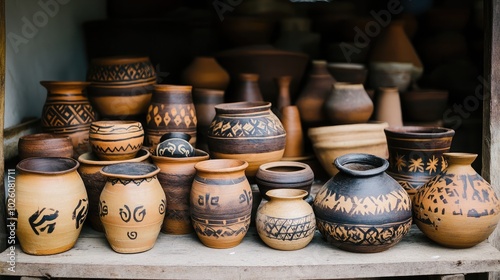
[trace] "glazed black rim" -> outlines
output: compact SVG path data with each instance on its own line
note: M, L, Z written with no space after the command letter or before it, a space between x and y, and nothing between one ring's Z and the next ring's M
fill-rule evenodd
M453 129L441 127L433 127L411 126L404 126L402 127L388 128L384 128L385 133L389 136L395 137L406 138L436 138L443 137L452 136L456 133Z
M387 160L374 155L369 154L355 153L351 153L339 157L335 159L334 164L339 171L353 176L362 177L374 176L383 172L389 167L389 163ZM354 170L346 166L350 164L359 164L367 166L371 166L374 168L369 168L361 170Z

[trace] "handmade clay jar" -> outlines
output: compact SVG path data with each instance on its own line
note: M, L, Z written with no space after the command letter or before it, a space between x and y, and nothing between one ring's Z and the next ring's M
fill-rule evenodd
M312 184L314 180L314 174L310 166L304 163L291 161L278 161L276 162L272 162L266 163L260 166L256 174L256 182L262 197L268 200L270 199L267 193L270 190L287 188L288 189L300 189L310 193Z
M372 101L368 95L362 84L357 84L335 83L331 91L324 104L327 117L331 124L339 125L342 124L347 124L364 123L369 120L374 110L374 106Z
M157 145L162 135L168 132L182 132L191 135L190 142L192 145L196 145L197 118L192 96L192 86L174 85L154 85L154 93L149 107L147 112L146 123L146 145L153 147Z
M47 89L47 96L42 110L41 123L42 130L45 132L55 134L62 136L69 136L72 140L75 155L79 155L86 152L90 151L89 143L88 141L90 124L98 118L98 117L92 106L87 98L83 93L84 89L91 83L76 81L40 81L41 85Z
M200 56L194 58L192 62L183 70L181 79L184 84L193 86L194 89L201 88L209 89L220 90L224 91L227 87L229 83L230 78L228 73L217 62L214 57L208 57Z
M144 140L144 131L141 123L136 121L122 120L110 120L108 121L94 121L90 127L89 140L93 151L98 158L105 161L111 161L133 159L142 147Z
M236 77L236 84L234 90L230 92L225 97L225 102L238 102L245 101L250 102L259 101L263 101L263 97L259 87L259 75L254 73L239 73Z
M471 166L477 155L465 153L443 153L448 164L447 168L431 179L418 190L414 197L414 203L413 207L415 223L424 234L434 241L444 246L454 248L469 248L487 239L490 234L495 230L500 218L500 202L492 186L479 175Z
M34 134L26 135L19 138L18 145L18 155L20 160L31 157L73 157L73 145L70 136L60 136L56 134L46 133L36 133Z
M308 195L307 191L295 189L275 189L265 193L271 199L262 205L257 211L256 220L256 226L258 234L262 241L272 248L280 250L296 250L304 248L310 243L314 236L316 225L315 216L312 207L302 199Z
M389 154L389 161L390 165L387 171L388 174L399 182L408 193L412 197L421 186L445 169L447 164L443 156L443 153L449 152L453 137L455 133L453 129L437 127L402 126L404 127L390 127L384 129L386 136Z
M189 157L194 155L194 148L189 142L191 136L188 134L180 132L170 132L165 134L160 138L160 142L156 146L155 151L156 151L155 155L165 157Z
M88 195L89 203L88 220L91 226L94 230L102 232L104 231L99 215L99 198L106 181L106 177L99 172L105 166L119 163L130 162L147 162L151 154L145 149L141 149L133 159L118 161L104 161L99 159L94 153L90 152L80 155L78 159L80 164L78 171L84 183Z
M88 89L88 93L89 99L103 118L112 119L129 119L138 120L142 119L150 103L154 84L156 84L156 72L154 66L148 57L144 57L125 56L123 57L109 57L95 58L91 60L87 74L87 79L91 84Z
M196 174L192 186L190 196L190 203L191 217L194 229L198 237L203 244L209 247L216 248L230 248L239 244L247 233L250 223L253 197L251 187L245 175L245 170L248 166L248 163L242 160L232 159L216 159L198 162L195 166Z
M166 197L156 175L161 171L157 166L147 163L120 163L109 165L102 168L101 173L108 178L100 196L99 209L99 213L102 224L104 228L106 238L113 250L120 253L135 253L147 251L153 247L159 234L164 219L166 207Z
M17 216L16 236L19 240L21 248L26 254L41 255L48 255L60 253L71 249L75 244L80 233L88 211L88 200L83 181L77 171L79 163L71 158L48 158L38 157L24 159L17 164L16 190L16 201L15 205Z
M205 151L208 151L207 141L207 137L208 129L212 120L215 116L215 110L214 106L218 104L224 103L224 96L225 92L221 90L217 90L200 88L194 88L193 91L193 100L196 112L197 120L197 140L196 147Z
M385 88L383 87L378 89L376 96L374 115L374 120L382 122L388 122L389 126L394 127L403 126L402 108L401 107L400 95L397 88L393 87Z
M251 181L257 171L259 166L267 162L277 161L281 159L284 153L286 133L280 121L274 113L270 110L271 106L271 102L237 102L233 103L224 103L215 106L216 114L208 130L208 146L211 158L218 159L240 159L249 162L245 174Z
M334 163L340 172L323 185L316 196L313 205L317 223L317 227L327 242L343 250L355 252L371 253L384 251L396 245L410 230L412 223L412 217L411 200L406 191L393 179L384 172L390 164L385 159L369 154L347 154L336 159Z
M166 196L167 202L166 212L162 228L162 232L172 234L186 234L193 231L193 227L191 223L190 212L190 192L196 172L194 167L196 163L209 159L208 153L198 149L194 153L191 157L164 157L152 155L153 163L160 168L160 172L158 178Z

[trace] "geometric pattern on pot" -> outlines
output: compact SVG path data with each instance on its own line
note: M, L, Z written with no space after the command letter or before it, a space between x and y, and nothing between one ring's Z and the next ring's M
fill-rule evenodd
M306 216L291 219L272 217L265 215L264 224L264 229L265 234L268 238L273 239L285 241L291 241L309 237L315 230L315 220L314 213Z
M93 82L119 82L134 81L146 79L156 79L156 73L154 68L149 59L146 60L140 61L132 63L124 64L99 65L93 64L90 67L88 75L86 80Z
M52 105L49 103L44 106L42 115L44 116L42 119L42 126L48 128L69 126L90 124L93 121L97 119L97 117L91 105L87 104L70 104L60 105L62 104Z
M209 135L217 137L226 137L230 138L235 137L255 137L279 135L286 133L281 123L274 117L269 117L266 116L262 117L238 119L229 121L214 119L210 126Z
M225 237L236 236L240 234L246 234L249 228L251 218L251 214L242 217L238 217L233 219L225 220L211 220L200 218L192 217L192 220L195 232L203 236L219 238L220 237Z
M171 122L177 127L181 126L190 127L196 127L197 123L196 111L194 105L187 105L183 104L175 106L176 105L171 104L168 111L165 111L165 105L161 104L160 106L156 105L151 105L148 110L147 119L146 119L148 127L151 128L153 124L156 124L156 127L165 126L169 126Z

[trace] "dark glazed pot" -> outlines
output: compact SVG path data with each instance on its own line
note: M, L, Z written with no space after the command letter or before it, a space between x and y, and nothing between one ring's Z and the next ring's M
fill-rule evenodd
M314 180L314 174L311 168L307 164L299 162L289 161L278 161L264 164L260 166L256 174L256 182L262 197L269 200L269 196L266 193L271 190L284 188L291 189L302 189L310 193L312 184ZM307 196L305 194L304 200Z
M397 244L409 231L412 223L412 213L410 197L398 183L384 172L390 164L385 159L369 154L347 154L337 158L334 163L339 171L335 176L325 183L316 196L313 206L317 222L317 227L327 242L343 250L355 252L371 253L384 251Z

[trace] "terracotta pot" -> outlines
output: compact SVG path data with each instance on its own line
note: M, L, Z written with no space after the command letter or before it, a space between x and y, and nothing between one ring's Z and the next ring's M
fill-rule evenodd
M79 163L71 158L27 158L17 164L16 191L16 208L17 216L16 235L23 251L28 254L39 255L48 255L60 253L71 249L76 242L86 218L88 209L88 199L83 182L77 171Z
M299 157L304 155L304 137L300 117L300 113L297 106L286 106L281 108L281 115L280 120L286 132L286 137L285 148L284 152L283 157Z
M406 192L397 182L384 172L390 166L386 159L367 154L349 154L337 158L334 164L340 171L337 175L324 184L316 196L314 202L313 207L317 223L317 227L327 242L343 250L355 252L371 253L384 251L396 245L410 230L412 223L411 199Z
M190 205L189 198L192 185L196 172L194 167L196 163L209 159L209 155L205 152L201 150L196 150L193 156L184 158L162 157L152 155L153 163L160 168L160 172L158 178L166 195L167 203L166 213L162 227L162 232L172 234L186 234L192 232L193 228L190 217Z
M79 155L86 152L90 151L90 147L88 141L90 124L98 118L96 113L86 97L84 96L83 92L90 83L77 81L40 81L41 85L47 89L47 96L42 110L41 125L43 131L61 136L69 136L72 140L75 155Z
M367 79L368 71L364 64L350 63L328 63L327 68L330 74L334 77L337 82L342 82L356 84L364 84Z
M154 94L149 107L146 120L146 145L153 147L159 143L161 136L168 132L182 132L191 135L190 143L195 146L197 137L196 136L197 122L196 111L193 103L191 86L173 85L154 85Z
M68 136L60 136L56 134L46 133L37 133L20 137L18 143L18 155L20 160L31 157L73 157L73 146L71 138Z
M420 89L406 92L400 94L403 117L405 121L424 122L430 122L443 119L444 118L443 114L447 107L449 92L444 90L428 89Z
M230 248L239 244L247 233L250 224L252 205L252 191L249 183L245 176L245 170L249 164L242 160L230 159L203 160L195 165L196 175L192 185L190 196L191 217L195 232L203 244L209 247L216 248Z
M225 102L240 102L245 101L249 102L260 101L264 101L258 84L259 76L258 74L248 73L240 73L235 77L236 83L234 90L225 96Z
M420 187L443 170L446 166L446 162L443 157L443 154L449 151L455 133L453 129L437 127L404 126L400 127L386 128L385 131L389 153L389 158L390 166L387 172L390 176L397 180L410 195L412 197Z
M195 107L197 119L197 140L196 147L203 150L208 152L207 135L209 126L216 114L214 106L218 104L224 103L224 96L225 92L220 90L205 89L195 88L193 91L193 100Z
M271 199L260 207L257 212L256 221L257 231L260 237L269 247L280 250L297 250L306 247L313 239L316 227L316 222L313 210L309 204L303 200L309 193L303 190L289 189L277 189L268 191L266 194Z
M490 234L495 230L500 218L500 203L493 187L478 174L471 165L478 155L465 153L444 153L448 166L419 189L415 195L413 208L415 215L415 222L421 231L432 240L444 246L454 248L469 248L487 239Z
M397 87L400 92L404 92L407 91L411 84L412 80L412 71L413 67L411 63L389 62L374 62L370 63L369 78L369 83L372 88L376 89L382 87Z
M155 148L155 155L163 157L189 157L194 155L194 148L189 142L191 136L188 134L180 132L170 132L165 134L160 138L160 142Z
M165 194L162 189L157 177L160 170L157 166L147 163L120 163L109 165L102 168L101 173L108 178L100 196L99 211L100 218L105 231L106 238L113 250L120 253L135 253L147 251L153 247L159 234L161 226L163 222L167 205Z
M208 57L200 56L194 58L192 62L183 70L181 81L187 85L191 85L194 89L201 88L220 90L225 91L229 83L230 78L228 73L217 62L214 57Z
M347 124L364 123L368 121L373 113L374 107L373 103L364 88L362 84L355 84L335 83L324 105L327 117L331 124Z
M108 120L110 121L94 121L90 127L89 140L92 147L92 150L99 159L106 161L115 161L131 159L135 157L138 152L142 147L144 140L144 131L141 123L136 121Z
M401 107L400 95L397 88L393 87L387 88L379 88L376 97L375 106L374 119L381 122L387 122L390 127L397 127L403 126L402 108Z
M235 103L224 103L215 106L216 113L208 132L208 147L212 158L240 159L249 162L245 174L251 181L260 165L269 162L280 160L284 152L286 137L286 133L279 119L270 111L271 103L267 102L237 102Z
M281 111L283 107L289 106L291 105L290 92L290 84L292 80L292 76L282 76L275 79L278 89L279 93L277 101L277 105L276 108L280 111Z
M312 184L314 180L314 174L310 166L304 163L291 161L279 161L275 162L270 162L260 166L256 174L256 182L259 188L262 198L269 200L270 198L267 194L268 191L278 189L300 189L310 193Z
M90 152L80 155L78 159L80 164L78 171L84 183L88 195L89 203L88 220L92 228L97 231L103 232L104 230L99 215L99 198L106 181L106 177L100 173L101 169L105 166L119 163L130 162L147 162L150 155L149 150L141 149L133 159L118 161L104 161L99 159L94 153Z

